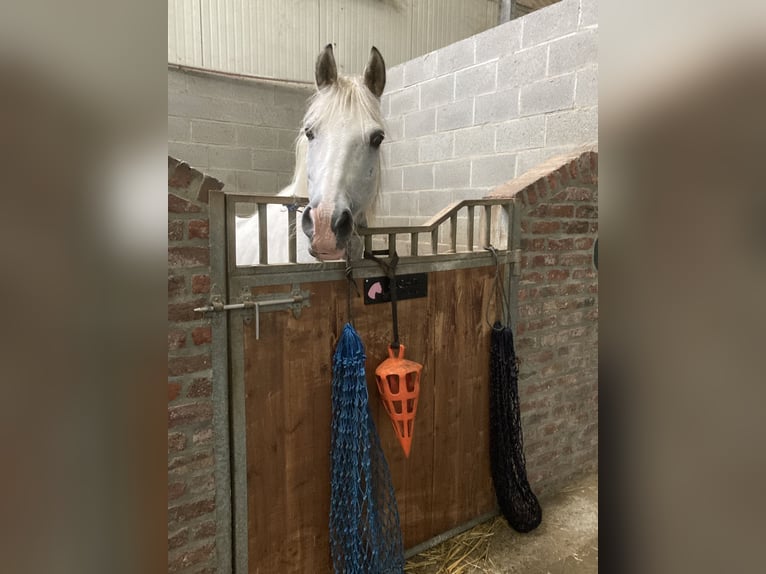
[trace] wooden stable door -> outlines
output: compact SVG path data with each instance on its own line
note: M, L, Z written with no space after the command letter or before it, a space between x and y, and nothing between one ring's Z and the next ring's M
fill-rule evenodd
M411 456L406 460L378 396L373 369L386 358L392 332L390 304L364 305L360 297L353 301L354 324L366 347L368 384L372 410L395 487L406 549L494 510L496 504L490 476L488 403L489 329L487 318L494 318L494 266L429 273L428 297L399 302L400 337L408 358L424 365ZM328 530L330 491L330 437L332 357L339 334L347 320L348 287L346 281L303 283L300 288L311 292L310 303L296 320L289 311L260 313L260 340L256 340L255 321L241 325L244 372L246 444L248 569L250 573L323 573L331 571ZM253 295L285 291L285 286L253 288Z

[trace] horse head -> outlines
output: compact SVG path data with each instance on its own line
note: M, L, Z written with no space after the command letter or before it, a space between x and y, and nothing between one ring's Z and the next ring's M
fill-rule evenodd
M385 136L380 106L380 98L384 89L386 76L384 60L376 48L372 48L366 69L361 77L339 76L331 44L318 55L315 70L317 91L309 104L298 145L303 147L305 154L305 175L309 202L302 215L302 227L310 242L309 253L320 260L343 259L356 251L353 238L357 227L366 225L366 214L371 207L378 193L380 173L380 146Z

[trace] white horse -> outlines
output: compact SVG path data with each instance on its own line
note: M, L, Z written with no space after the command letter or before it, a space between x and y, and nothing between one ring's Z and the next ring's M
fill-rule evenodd
M353 77L339 76L331 45L327 45L317 58L315 72L317 91L310 101L296 144L296 164L292 183L280 192L279 196L307 197L309 201L300 217L303 233L298 233L297 249L298 261L355 259L361 256L361 242L355 230L366 224L380 189L380 147L385 135L380 106L380 98L384 89L386 76L384 60L376 48L372 47L368 63L362 76ZM267 210L269 263L288 262L287 207L271 204ZM236 217L236 265L251 265L259 263L258 215L248 218Z

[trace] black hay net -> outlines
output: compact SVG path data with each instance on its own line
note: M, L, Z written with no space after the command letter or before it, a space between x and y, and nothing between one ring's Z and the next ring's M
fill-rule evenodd
M502 327L501 322L495 322L491 335L490 364L490 455L492 476L497 499L501 511L511 527L520 532L529 532L540 524L542 517L542 509L528 482L523 447L523 435L521 426L518 387L518 369L511 327Z

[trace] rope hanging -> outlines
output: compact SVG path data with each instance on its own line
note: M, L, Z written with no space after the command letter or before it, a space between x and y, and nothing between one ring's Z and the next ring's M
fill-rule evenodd
M366 359L364 345L352 325L346 323L333 358L331 454L331 501L329 527L331 555L335 574L401 574L404 567L403 545L397 504L389 470L369 407L365 371Z
M500 266L496 250L490 246L496 264L495 285L495 296L500 300L501 312L505 324L498 320L492 326L490 348L490 455L492 479L499 507L510 526L519 532L529 532L538 526L542 519L542 509L528 482L524 452L518 392L518 364L510 321L510 302L507 298L500 274Z

